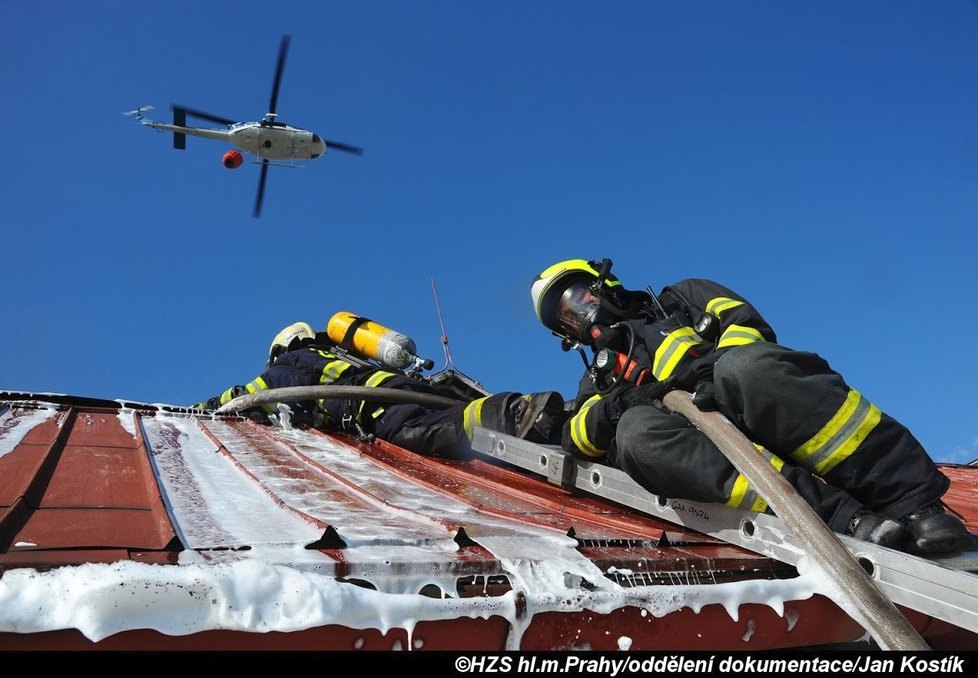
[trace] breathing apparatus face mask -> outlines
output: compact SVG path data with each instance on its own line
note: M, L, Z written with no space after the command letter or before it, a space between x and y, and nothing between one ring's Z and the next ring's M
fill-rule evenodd
M557 306L557 319L562 328L566 330L569 337L587 344L591 344L591 328L597 324L609 325L615 321L609 312L603 308L601 300L594 292L588 282L581 281L571 284L562 294Z

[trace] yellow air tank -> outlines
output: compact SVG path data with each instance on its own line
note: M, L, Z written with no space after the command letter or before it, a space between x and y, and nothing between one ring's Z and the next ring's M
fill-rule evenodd
M352 313L343 311L335 314L327 323L327 335L338 346L343 347L343 343L350 328L354 323L358 323L348 347L363 356L380 362L395 369L403 369L420 360L416 354L417 349L414 341L404 335L372 321L363 319Z

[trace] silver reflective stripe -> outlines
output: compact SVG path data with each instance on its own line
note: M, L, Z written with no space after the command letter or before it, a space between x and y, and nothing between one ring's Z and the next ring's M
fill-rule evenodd
M734 479L728 484L727 492L728 498L724 505L733 508L740 508L758 513L762 513L767 510L768 503L754 488L744 474L738 473ZM780 472L784 464L783 460L761 446L755 443L754 446L765 459Z
M351 364L341 360L334 360L326 365L323 370L320 380L320 384L330 384L336 381L345 370L352 366Z
M688 350L702 341L701 337L690 327L682 327L670 333L655 351L655 357L653 367L653 373L657 380L662 381L670 376L682 358Z
M596 394L588 399L582 406L580 411L571 419L571 434L572 440L581 452L591 457L600 457L604 455L604 452L596 447L588 438L586 430L586 420L591 407L601 399L601 394Z
M731 325L720 337L718 343L718 348L724 348L729 346L742 345L752 343L765 341L763 335L757 330L750 327L735 325Z
M880 421L881 413L879 409L854 389L850 389L845 402L819 432L796 450L792 456L810 470L820 473L829 471L852 454Z
M268 387L265 381L260 377L258 377L252 382L246 385L246 390L252 394L259 391L268 390ZM276 404L270 403L261 404L261 408L267 413L271 413L273 414L277 412L277 408Z
M743 305L744 302L725 297L718 297L709 301L706 308L707 312L717 316L728 310L737 306Z
M484 397L473 401L464 409L463 416L464 428L467 438L471 441L475 427L481 426L481 409L488 397Z

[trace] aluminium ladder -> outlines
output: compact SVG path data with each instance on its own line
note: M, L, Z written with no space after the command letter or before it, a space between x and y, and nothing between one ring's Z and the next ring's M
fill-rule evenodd
M782 520L774 516L733 509L720 505L660 497L641 487L624 472L604 464L578 459L556 446L542 445L476 426L471 447L479 453L544 476L553 484L582 491L795 566L805 554L804 547ZM925 559L839 534L839 539L894 603L978 633L978 550L935 559Z

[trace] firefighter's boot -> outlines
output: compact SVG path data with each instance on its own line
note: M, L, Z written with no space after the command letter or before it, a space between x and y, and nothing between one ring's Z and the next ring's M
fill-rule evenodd
M563 425L571 414L565 410L563 397L558 392L543 392L526 395L522 397L517 417L516 436L535 443L544 444L560 444L561 433Z
M892 549L902 550L905 546L907 535L907 530L901 523L887 518L877 513L864 509L856 512L850 520L846 534L855 538Z

